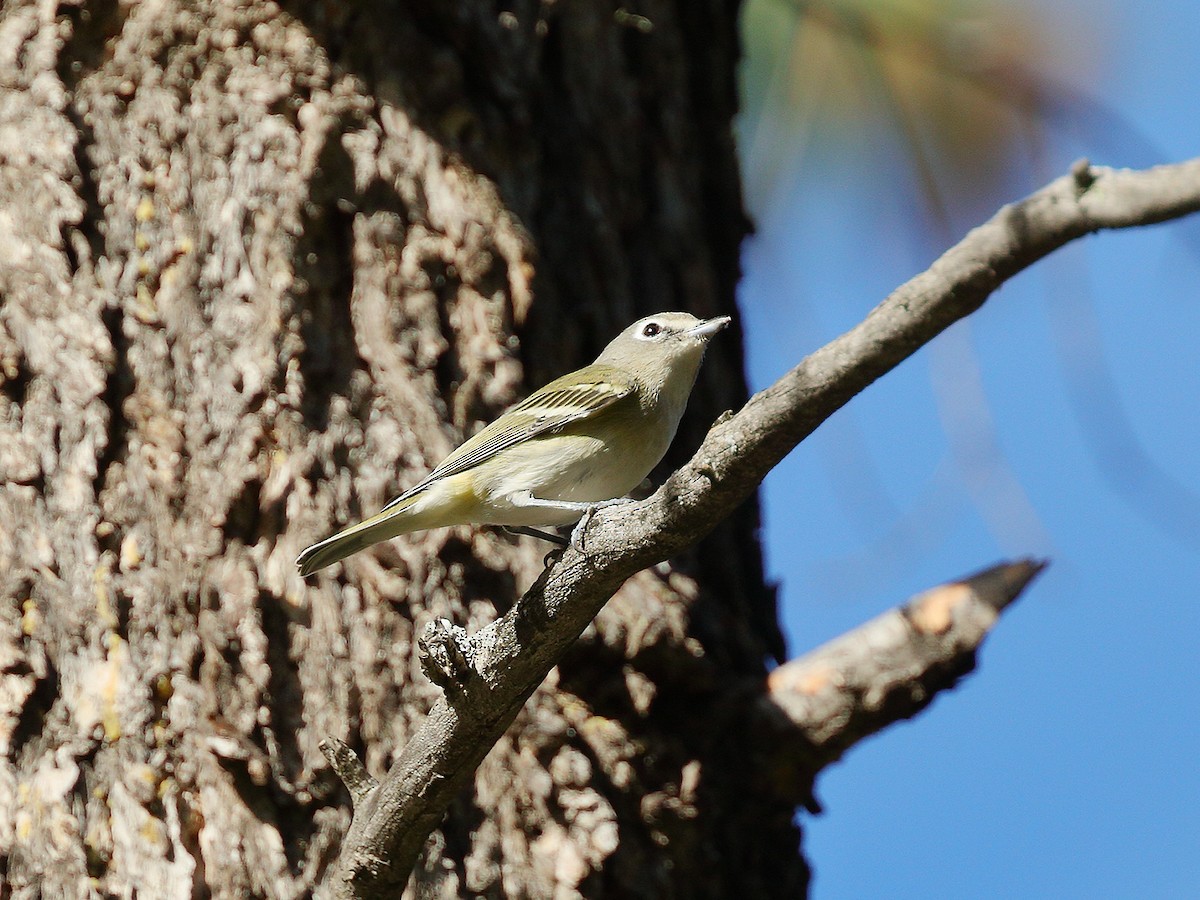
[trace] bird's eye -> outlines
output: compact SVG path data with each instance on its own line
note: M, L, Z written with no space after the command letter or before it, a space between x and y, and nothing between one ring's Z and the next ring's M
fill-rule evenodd
M657 336L662 330L661 326L657 323L651 322L644 326L642 334L646 337L651 338Z

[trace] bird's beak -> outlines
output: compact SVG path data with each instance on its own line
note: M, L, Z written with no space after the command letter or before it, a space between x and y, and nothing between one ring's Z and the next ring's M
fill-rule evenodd
M699 324L688 330L689 335L700 338L707 338L725 328L731 321L731 316L719 316L703 321Z

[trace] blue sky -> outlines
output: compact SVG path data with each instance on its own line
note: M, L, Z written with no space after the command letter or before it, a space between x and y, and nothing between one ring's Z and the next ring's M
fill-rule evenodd
M827 813L803 819L817 900L866 897L1200 897L1200 536L1186 521L1200 511L1183 501L1174 519L1154 491L1157 478L1170 499L1200 491L1200 221L1088 238L1012 280L978 313L864 393L794 452L764 484L765 538L770 574L781 583L782 615L794 656L928 587L1015 555L1049 556L1053 566L1001 621L980 654L979 670L920 717L865 742L824 773L816 786ZM771 204L745 251L741 302L753 389L764 387L808 352L853 325L894 287L927 265L944 242L915 232L914 177L904 161L873 145L848 153L809 147L798 172L757 189ZM1142 4L1112 0L1107 5L1048 3L1062 23L1081 15L1101 18L1105 59L1087 88L1149 137L1167 162L1200 155L1200 8L1191 0ZM1046 147L1045 163L1056 176L1080 156L1111 165L1147 165L1146 150L1107 135L1058 134ZM1008 200L1030 192L1046 178L1017 173Z

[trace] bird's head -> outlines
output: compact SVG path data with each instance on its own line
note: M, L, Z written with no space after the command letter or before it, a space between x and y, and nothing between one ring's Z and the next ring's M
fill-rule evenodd
M597 363L616 366L639 375L667 370L679 365L689 368L698 366L710 338L729 324L730 316L721 316L703 320L685 312L664 312L642 318L628 327L612 340L597 359Z

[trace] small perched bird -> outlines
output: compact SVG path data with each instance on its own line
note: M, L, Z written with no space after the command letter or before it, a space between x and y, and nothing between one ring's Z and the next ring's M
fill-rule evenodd
M470 523L506 526L518 530L575 523L595 509L618 501L639 485L664 455L674 436L697 375L708 340L730 322L728 315L704 320L682 312L666 312L640 319L616 337L592 364L548 383L461 445L421 481L387 504L380 512L303 550L296 562L303 577L378 542L403 534L438 527Z

